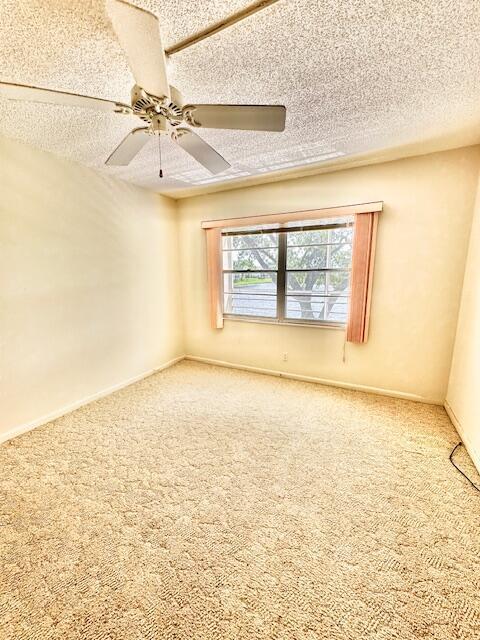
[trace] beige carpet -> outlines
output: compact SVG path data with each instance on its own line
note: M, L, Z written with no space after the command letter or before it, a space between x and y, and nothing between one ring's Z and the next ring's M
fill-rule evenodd
M370 640L411 639L472 640L480 638L480 497L448 462L448 454L458 438L441 408L186 362L0 446L0 640L66 639L91 640L258 640ZM470 464L460 453L459 462Z

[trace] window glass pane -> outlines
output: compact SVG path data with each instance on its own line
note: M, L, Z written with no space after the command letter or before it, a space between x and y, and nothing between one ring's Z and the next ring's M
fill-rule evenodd
M340 227L331 229L307 230L287 233L287 246L300 246L331 243L335 244L344 243L351 243L353 235L353 227Z
M353 227L349 227L345 228L338 228L329 230L329 242L334 243L351 243L353 236Z
M328 268L344 268L349 269L351 264L352 254L352 244L338 244L336 245L331 245L329 248L328 264Z
M256 295L261 294L276 294L277 288L277 273L254 272L252 273L242 273L224 274L224 292L240 293Z
M229 314L276 318L277 306L276 296L258 294L254 295L234 293L226 293L224 296L224 313Z
M337 302L329 298L327 302L327 321L332 322L337 322L345 324L348 318L348 299L339 298Z
M350 271L336 271L326 273L327 293L328 295L337 294L345 294L349 293L350 283Z
M253 235L223 236L222 235L223 249L227 250L232 249L241 249L255 247L278 247L278 234L251 234Z
M317 244L323 244L327 242L328 236L328 230L316 230L312 231L287 232L287 245L290 246L308 245Z
M312 293L321 295L326 293L326 275L324 272L312 271L298 271L286 273L286 291L287 295L294 294L307 294Z
M345 323L347 319L348 307L348 298L344 296L332 297L307 296L286 296L286 318L291 319L317 321Z
M236 251L223 251L223 268L226 270L260 270L277 269L278 259L278 249L274 248L260 248L256 249L245 249Z
M309 246L307 247L287 247L287 269L322 269L327 267L327 246Z
M320 246L294 247L287 247L287 269L316 269L335 268L349 269L351 264L352 248L350 244L333 244Z

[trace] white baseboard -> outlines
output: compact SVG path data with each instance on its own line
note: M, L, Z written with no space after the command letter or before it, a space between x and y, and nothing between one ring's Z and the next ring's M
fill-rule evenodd
M465 434L465 432L462 426L449 403L445 400L444 406L445 410L457 432L469 455L472 461L479 473L480 473L480 451L476 448Z
M352 383L297 374L274 370L260 368L252 366L234 363L190 355L186 355L184 359L225 367L249 371L262 374L331 386L397 398L429 404L442 405L443 401L405 392L356 384Z
M0 444L37 427L59 418L81 407L146 378L172 366L186 357L182 355L167 362L151 370L145 372L87 397L63 407L55 411L29 422L15 427L4 433L0 433Z
M51 413L29 422L15 427L4 433L0 433L0 444L42 425L59 418L79 408L168 368L185 359L213 365L249 371L261 374L320 384L370 393L430 404L442 404L441 402L417 395L399 391L309 376L261 368L191 355L182 355L167 362L155 368L82 399ZM450 407L445 403L445 409L458 432L476 466L480 469L480 455L467 442L462 434L461 428Z

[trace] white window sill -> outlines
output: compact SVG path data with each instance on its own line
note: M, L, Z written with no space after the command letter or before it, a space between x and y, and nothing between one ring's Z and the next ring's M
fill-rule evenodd
M224 315L224 321L243 322L261 324L267 324L285 326L314 328L340 330L345 331L346 325L342 323L314 322L308 322L283 320L281 321L271 318L252 317L240 316Z

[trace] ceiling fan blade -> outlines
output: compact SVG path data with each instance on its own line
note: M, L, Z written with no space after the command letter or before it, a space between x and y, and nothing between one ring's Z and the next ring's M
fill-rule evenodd
M186 121L192 126L208 128L271 131L281 131L285 129L286 107L279 105L243 105L199 104L199 105L186 105L183 110Z
M172 135L173 140L196 160L206 168L213 174L219 173L229 168L231 165L214 149L199 136L191 130L184 128L178 128Z
M148 127L141 127L133 130L125 137L108 158L105 163L106 165L115 166L125 166L129 164L149 140Z
M0 94L9 99L71 106L93 108L109 112L120 111L131 111L131 108L127 105L103 99L86 96L60 91L19 84L0 82Z
M158 18L152 13L122 0L107 0L107 10L117 37L126 54L130 68L137 84L147 92L157 97L170 96L164 51L161 40Z

